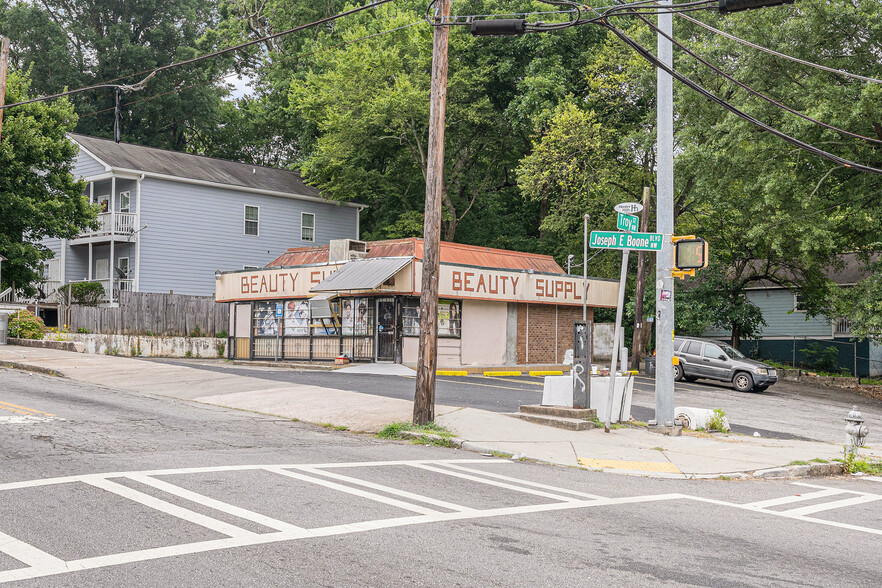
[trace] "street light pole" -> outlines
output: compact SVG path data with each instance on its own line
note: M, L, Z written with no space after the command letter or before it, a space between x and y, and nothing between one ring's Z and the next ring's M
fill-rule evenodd
M656 374L655 378L656 400L655 422L650 421L651 425L665 427L674 423L673 339L674 331L674 286L672 272L674 260L672 239L674 228L673 127L673 82L671 75L658 68L657 73L658 94L657 102L657 232L662 234L662 247L656 258ZM671 42L660 33L657 38L658 57L661 62L672 68L673 62ZM662 32L672 37L672 13L659 13L658 25ZM659 0L662 6L672 6L672 0Z
M590 219L590 215L586 213L584 216L584 227L583 250L583 297L582 320L583 322L587 321L587 293L588 289L587 276L588 241L588 222Z

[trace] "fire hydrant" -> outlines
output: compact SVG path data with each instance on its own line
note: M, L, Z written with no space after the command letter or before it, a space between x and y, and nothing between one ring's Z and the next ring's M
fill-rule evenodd
M862 447L869 431L867 426L863 424L864 420L856 405L855 404L846 418L846 431L847 435L846 444L847 442L846 452L852 454L857 455L859 447Z

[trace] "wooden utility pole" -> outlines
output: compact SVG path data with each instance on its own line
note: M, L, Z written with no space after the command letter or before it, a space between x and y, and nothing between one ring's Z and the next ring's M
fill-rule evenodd
M434 31L426 185L423 243L419 349L413 415L413 423L423 425L434 420L434 406L437 360L437 326L439 277L440 265L441 197L443 186L445 120L447 89L449 26L435 26ZM451 0L439 0L437 17L446 20L450 13Z
M633 335L631 369L639 369L639 360L645 346L648 331L646 323L643 319L643 304L646 269L645 265L646 251L640 250L638 254L635 301L635 321ZM639 230L643 233L648 231L649 212L651 197L651 188L647 186L644 188Z
M2 140L2 126L4 110L6 110L2 108L5 104L5 99L7 80L8 59L9 57L10 41L8 38L0 36L0 140Z

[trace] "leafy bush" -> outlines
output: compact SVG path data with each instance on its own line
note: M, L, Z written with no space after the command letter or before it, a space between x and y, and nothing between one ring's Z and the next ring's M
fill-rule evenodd
M723 432L727 432L730 430L727 424L726 416L724 410L720 408L713 409L714 416L709 419L706 424L706 430L715 430Z
M77 304L87 306L96 306L105 295L104 286L99 282L87 282L74 282L69 286L73 304ZM69 288L65 287L60 289L63 295L67 294Z
M190 333L189 336L192 337L200 337L202 336L202 332L199 326L197 324Z
M91 334L91 330L90 330L87 328L83 327L80 327L77 329L77 333L82 334Z
M8 325L8 336L27 339L42 339L46 331L45 325L42 319L38 317L32 312L25 310L20 310L10 317Z
M808 347L799 350L806 355L807 365L818 371L833 372L837 370L838 359L839 355L838 350L835 346L824 346L820 343L816 342L811 342Z
M225 339L228 337L228 333L225 329L220 331L215 334L216 338L221 338Z

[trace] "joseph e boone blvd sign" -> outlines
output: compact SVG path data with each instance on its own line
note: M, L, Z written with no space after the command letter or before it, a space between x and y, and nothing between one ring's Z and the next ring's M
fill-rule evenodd
M651 250L656 251L661 250L662 242L662 233L632 233L597 231L592 231L589 243L591 248L633 249L640 250Z

